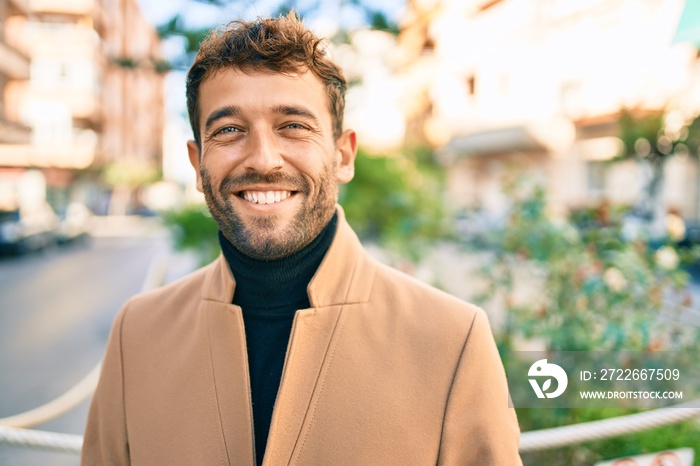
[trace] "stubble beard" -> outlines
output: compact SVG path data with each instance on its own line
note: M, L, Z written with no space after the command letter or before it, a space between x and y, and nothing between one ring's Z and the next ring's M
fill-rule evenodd
M332 165L326 164L319 178L318 192L313 196L310 184L304 177L278 172L265 175L253 172L235 177L226 177L217 192L213 186L210 175L203 166L201 171L202 185L208 209L225 238L244 255L261 260L274 260L288 256L302 249L317 237L333 216L338 197L338 189L335 179L335 170ZM248 184L260 184L262 183L286 186L294 186L297 192L294 196L301 196L301 202L295 215L285 227L278 226L278 218L273 215L262 215L250 218L246 223L236 209L232 197L239 187Z

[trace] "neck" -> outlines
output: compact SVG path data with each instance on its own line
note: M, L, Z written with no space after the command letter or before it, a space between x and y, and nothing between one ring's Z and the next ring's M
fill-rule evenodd
M297 309L310 307L307 291L307 287L331 244L337 228L337 212L315 239L301 250L283 258L275 260L261 260L252 258L242 253L219 232L219 239L222 251L233 274L236 284L233 302L243 308L250 307L273 310L292 306Z

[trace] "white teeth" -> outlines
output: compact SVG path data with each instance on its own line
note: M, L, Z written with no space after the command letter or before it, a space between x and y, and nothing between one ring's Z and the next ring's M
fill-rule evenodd
M292 193L288 191L243 191L243 198L249 202L256 204L271 204L275 203L280 202L288 198Z

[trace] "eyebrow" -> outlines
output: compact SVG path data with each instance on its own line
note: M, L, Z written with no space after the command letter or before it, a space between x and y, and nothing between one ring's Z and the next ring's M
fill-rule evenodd
M242 113L241 108L235 105L227 105L216 110L209 114L205 123L205 131L209 131L209 130L217 120L227 117L240 115ZM302 106L283 105L279 105L272 108L272 112L287 115L292 115L305 117L317 124L319 120L313 112L307 108Z
M307 108L302 106L279 105L272 108L272 112L288 115L301 116L312 120L317 125L319 120L313 112Z
M205 125L205 131L208 131L215 122L220 119L231 116L235 116L240 115L241 111L240 107L233 105L227 105L216 110L209 114L206 120Z

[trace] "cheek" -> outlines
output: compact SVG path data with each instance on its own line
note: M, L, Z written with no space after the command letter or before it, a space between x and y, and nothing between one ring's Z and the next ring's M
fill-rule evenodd
M337 169L332 163L332 161L327 161L323 168L318 174L316 182L319 186L318 187L319 190L334 195L337 191L338 188L336 179L336 175Z
M230 163L218 154L208 153L203 153L202 162L200 168L200 174L203 184L212 187L217 187L221 184L223 180L231 170Z
M203 191L207 193L217 192L216 187L220 183L212 177L212 173L211 169L207 166L203 164L201 167L200 173Z
M219 173L225 173L235 165L239 163L241 150L238 146L231 144L218 144L211 142L203 148L202 155L202 163L212 174Z

